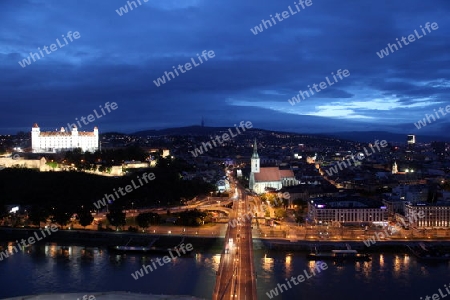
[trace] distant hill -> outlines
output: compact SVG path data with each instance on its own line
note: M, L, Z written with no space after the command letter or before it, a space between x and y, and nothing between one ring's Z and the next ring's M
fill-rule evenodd
M383 131L371 131L363 132L359 131L357 132L342 132L327 134L327 135L344 139L360 142L372 142L375 140L386 140L389 142L406 143L407 134L392 133ZM441 136L419 135L416 134L416 143L428 143L434 141L442 141L449 142L450 140L449 136Z
M383 131L353 131L330 133L318 133L314 134L310 133L307 134L303 133L258 129L253 128L246 131L256 131L269 134L274 133L287 133L295 135L306 135L312 137L324 138L329 137L345 140L368 143L378 139L379 140L386 140L389 142L402 143L406 143L406 138L407 134L394 133ZM227 131L230 127L206 127L196 125L194 126L180 127L157 130L148 130L135 132L131 135L142 137L148 137L153 136L157 137L162 136L169 136L178 135L183 136L187 135L198 136L209 136L221 131ZM450 142L450 136L441 136L419 135L416 134L416 141L419 143L426 143L434 141L443 141Z
M218 131L228 130L228 127L204 127L196 125L196 126L179 127L175 128L170 128L158 130L150 130L140 131L133 134L133 135L142 137L149 136L153 136L176 135L210 135Z

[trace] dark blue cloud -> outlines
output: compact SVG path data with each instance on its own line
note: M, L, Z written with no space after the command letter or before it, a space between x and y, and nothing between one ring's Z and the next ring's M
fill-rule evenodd
M312 1L312 5L256 35L249 30L273 15L294 6L294 1L237 1L178 0L148 1L119 17L116 11L128 1L50 0L5 0L0 3L0 27L8 29L0 31L1 48L0 55L0 132L13 133L19 130L28 130L35 121L45 128L57 128L88 114L106 102L117 102L120 108L94 122L102 131L113 130L131 132L137 130L198 124L203 115L211 126L230 126L242 120L251 120L256 127L307 132L322 132L342 130L371 130L414 131L414 122L448 103L450 82L449 1L437 0L431 4L418 0L409 0L407 6L403 0L381 1L356 0L350 1ZM184 65L204 50L214 50L215 57L159 87L152 82L179 64ZM375 54L403 36L407 36L428 22L437 22L440 28L381 59ZM45 45L49 46L70 31L79 31L81 38L23 68L17 63ZM323 81L339 69L349 69L350 76L292 106L288 101L300 91ZM437 133L449 127L450 117L420 130L425 133Z

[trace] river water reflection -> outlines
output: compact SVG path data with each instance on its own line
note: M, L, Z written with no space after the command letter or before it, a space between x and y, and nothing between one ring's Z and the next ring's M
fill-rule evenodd
M207 299L211 298L220 259L220 255L215 253L198 253L189 257L178 258L137 280L133 279L132 274L157 256L131 255L115 255L102 248L86 248L78 246L61 247L55 244L31 247L0 261L1 298L33 294L72 292L126 291L149 294L167 294L190 295ZM406 254L374 254L372 261L338 264L327 262L328 268L315 276L297 285L291 284L291 288L273 299L338 299L372 300L379 299L418 299L427 295L431 295L450 282L450 263L425 264ZM308 261L303 253L295 253L255 250L255 265L258 277L257 283L258 299L269 299L267 293L279 284L286 283L285 278L296 277L306 271L310 272L314 267L314 263Z

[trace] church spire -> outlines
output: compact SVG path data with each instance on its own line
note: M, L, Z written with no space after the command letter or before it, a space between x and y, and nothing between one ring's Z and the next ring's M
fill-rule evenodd
M251 158L251 173L259 173L260 171L260 161L259 156L257 150L257 143L255 138L253 149L253 154Z
M392 174L397 174L398 172L398 167L395 160L392 167Z
M257 152L257 144L256 139L255 137L253 149L253 153L252 158L259 158L259 156Z

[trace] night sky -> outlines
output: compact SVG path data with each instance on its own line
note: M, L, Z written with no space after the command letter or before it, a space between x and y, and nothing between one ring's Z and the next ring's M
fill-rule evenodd
M449 104L450 72L450 0L344 0L312 0L312 5L297 10L294 1L282 0L148 0L135 1L137 6L121 16L115 11L128 4L123 0L0 0L0 134L29 131L36 121L43 130L55 130L92 113L95 108L100 116L80 129L90 131L97 125L101 132L116 131L129 133L140 130L199 125L203 115L206 126L231 126L242 121L251 121L254 127L308 133L346 131L383 130L402 133L427 134L442 134L450 131L450 113L418 130L413 123ZM184 65L192 59L199 65L158 87L154 84L154 80L173 70L172 66ZM292 106L288 100L315 84L326 81L327 75L334 84ZM377 52L414 33L415 29L421 37L380 59ZM62 44L24 67L18 64L47 45L57 44L56 39ZM272 14L277 23L255 35L250 29L260 25L263 19L269 21ZM339 70L349 70L350 76L334 82L331 75ZM424 35L421 28L428 22L436 22L439 28ZM103 115L100 110L108 102L117 102L117 109ZM215 56L200 64L197 54L213 50ZM79 32L79 38L65 43L62 35L68 36L68 31ZM289 17L279 22L274 15L286 11Z

